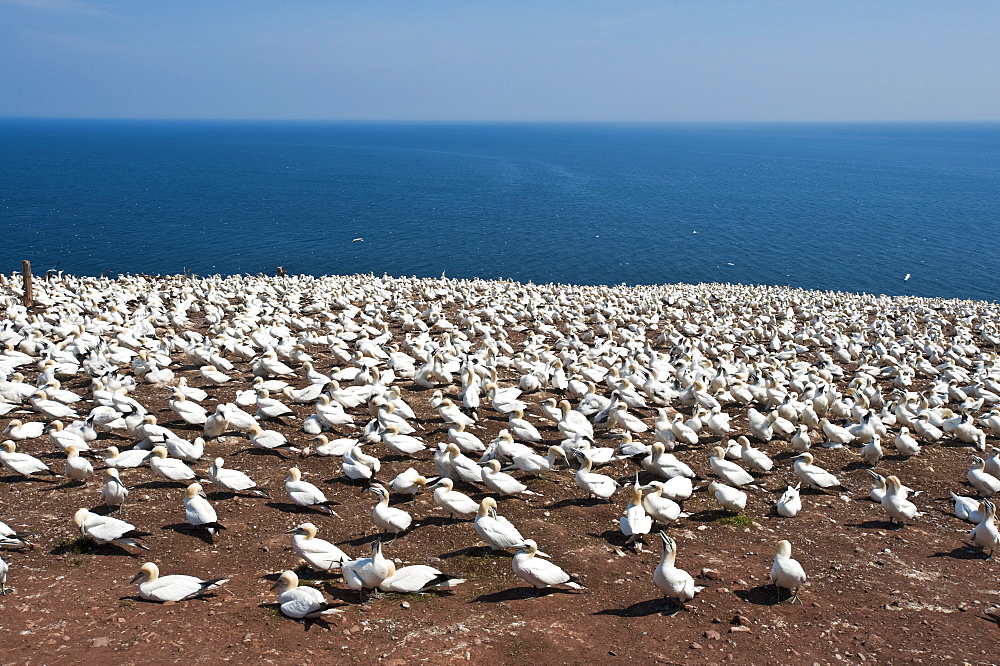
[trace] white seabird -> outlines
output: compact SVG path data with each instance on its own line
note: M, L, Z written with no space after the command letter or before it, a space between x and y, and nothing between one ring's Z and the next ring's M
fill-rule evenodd
M80 508L73 516L73 520L83 536L87 537L100 545L111 543L118 545L128 545L148 550L148 547L136 540L151 535L151 533L138 531L130 523L111 517L93 513L84 508Z
M800 563L791 557L791 543L786 540L780 540L777 545L777 551L771 569L770 576L777 589L778 600L781 601L781 588L787 589L793 594L782 603L801 603L798 597L799 590L806 582L806 575Z
M663 543L663 550L660 561L653 573L653 582L663 595L664 599L664 614L674 615L683 609L685 602L691 600L700 589L694 585L694 581L690 574L684 570L676 567L675 562L677 546L675 540L661 531L660 536ZM670 600L676 604L676 608L668 613Z
M223 577L206 581L192 576L174 574L160 577L157 565L151 562L146 562L130 582L137 583L140 596L145 599L160 602L170 602L184 601L209 594L222 585L228 582L229 578Z
M342 613L343 611L326 602L322 592L312 587L300 587L297 575L292 571L284 571L271 589L279 589L278 600L281 612L285 615L294 619L315 619L327 615Z
M512 560L512 569L514 574L532 586L536 595L539 589L560 585L565 585L573 589L583 589L582 585L573 580L573 577L558 566L546 559L539 559L546 556L539 552L535 540L528 539L517 545L520 549L514 556Z

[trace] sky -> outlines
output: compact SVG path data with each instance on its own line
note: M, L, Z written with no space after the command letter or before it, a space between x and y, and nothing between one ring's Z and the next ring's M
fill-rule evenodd
M196 0L0 0L0 117L454 121L600 121L623 122L718 121L968 121L1000 119L1000 1L985 1L639 0L552 0L485 2L470 0L242 0L235 2Z

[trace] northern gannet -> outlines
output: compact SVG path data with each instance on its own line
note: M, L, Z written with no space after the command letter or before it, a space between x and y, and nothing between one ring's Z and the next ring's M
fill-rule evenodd
M483 482L488 488L501 495L514 495L518 494L537 495L540 494L530 490L527 487L512 476L501 471L501 465L499 461L494 459L487 462L482 468L482 476Z
M375 483L368 489L379 497L379 501L375 505L372 511L372 517L377 526L384 532L390 532L397 536L408 529L412 522L412 517L405 511L396 507L389 506L389 491L380 484Z
M560 585L565 585L573 589L583 589L583 587L558 566L546 559L540 559L547 556L540 552L535 541L528 539L514 546L520 548L511 561L514 574L532 586L536 595L539 589Z
M745 470L735 463L725 459L725 449L720 446L715 446L710 453L710 464L714 472L727 483L734 486L739 486L746 485L754 481L753 477Z
M429 480L412 467L409 467L401 473L396 476L389 484L389 488L394 492L399 494L410 495L413 499L419 491L428 486Z
M211 593L230 579L225 577L205 581L195 577L186 575L169 575L161 577L157 565L151 562L146 562L130 582L137 583L140 596L145 599L159 602L176 601L183 601L203 596Z
M780 516L787 517L795 517L801 509L801 500L799 490L801 483L794 486L788 485L786 490L778 500L776 504L776 511Z
M435 568L427 565L411 565L396 569L390 560L390 574L377 587L384 592L409 594L426 592L435 588L451 588L467 581L454 575L446 574Z
M83 536L87 537L101 545L111 543L118 545L128 545L148 550L148 547L136 540L152 534L148 532L137 531L133 525L118 519L93 513L82 507L73 515L73 520Z
M503 550L518 547L524 543L524 539L514 525L503 516L497 515L496 511L497 503L492 497L486 497L480 503L478 511L474 521L474 528L481 538L493 549Z
M85 484L88 483L94 472L93 467L89 461L79 455L79 452L75 446L71 445L65 449L66 457L64 475L71 480Z
M168 402L170 409L180 416L182 420L191 425L204 425L208 416L207 410L196 402L192 400L188 400L184 394L176 390Z
M652 517L647 514L642 489L638 482L638 472L633 485L631 498L623 514L619 519L619 524L622 534L628 537L626 545L634 545L637 552L641 552L643 544L642 537L650 532L652 525Z
M325 572L339 570L342 563L352 559L337 546L325 540L316 538L318 530L314 524L306 522L300 525L286 534L292 534L292 548L315 570Z
M454 518L466 518L478 512L480 506L475 501L466 495L453 489L453 481L445 476L433 484L434 491L433 495L434 501Z
M994 560L993 555L997 547L1000 546L1000 534L995 523L996 507L990 500L985 500L980 503L979 512L982 516L982 520L977 525L968 535L978 547L983 550L984 554L986 548L990 548L989 560Z
M574 452L581 465L576 472L575 479L578 487L588 493L588 497L598 497L604 499L608 499L615 493L619 486L616 480L608 476L592 472L592 460L586 452L578 449Z
M278 603L283 614L294 619L313 619L328 615L342 613L343 611L326 602L322 592L312 587L300 587L297 575L292 571L284 571L276 583L272 586L272 590L279 589Z
M120 469L136 468L140 466L148 459L152 452L145 450L138 450L134 449L121 452L114 446L110 446L106 449L109 454L103 459L105 466Z
M784 603L801 603L798 597L799 590L806 582L806 575L800 563L791 557L791 543L786 540L780 540L777 545L777 551L771 568L770 577L776 588L778 601ZM791 593L791 597L781 601L781 588L788 589Z
M690 467L678 459L671 453L667 453L662 442L656 441L651 445L651 453L640 462L641 466L648 471L664 478L669 479L677 476L681 476L692 479L697 477Z
M359 599L364 602L364 589L376 589L380 584L386 580L394 569L393 563L382 555L382 542L376 538L371 544L371 553L369 557L352 560L342 563L341 572L345 582L351 590L356 590L359 594Z
M29 422L25 423L18 419L12 419L0 434L4 434L8 433L12 440L19 441L41 437L44 433L46 425L42 422Z
M907 499L905 491L902 490L901 484L898 478L894 476L890 476L885 479L886 491L881 501L881 505L890 516L890 522L894 523L898 521L903 526L906 520L911 519L918 515L916 506Z
M664 599L664 615L675 615L683 609L685 602L691 600L700 589L695 586L693 578L686 571L675 566L675 562L677 547L675 540L661 531L660 536L663 543L663 550L660 562L653 572L653 582L663 595ZM671 601L676 607L671 610Z
M975 524L977 524L983 520L983 515L980 511L981 500L970 497L960 496L951 491L950 495L954 503L954 515L962 520Z
M642 499L642 503L648 515L654 520L665 525L671 524L680 516L681 508L674 499L684 499L673 497L666 491L672 482L679 479L690 484L690 480L680 477L676 477L665 483L660 481L652 481L642 488L648 491ZM685 498L691 496L689 492Z
M736 488L714 481L708 485L708 490L725 510L738 514L745 509L747 501L747 494Z
M49 424L48 432L50 440L60 448L65 451L70 446L75 446L78 451L89 451L90 447L86 441L80 435L65 429L61 421L55 420Z
M157 476L172 481L182 481L196 479L196 474L185 463L177 459L167 457L168 453L166 447L161 445L153 448L149 461L150 467Z
M988 497L1000 492L1000 478L995 477L985 471L985 461L981 458L973 455L972 459L974 463L973 467L967 472L967 478L970 484L978 490L981 496Z
M120 478L118 469L114 468L107 468L104 472L107 479L101 491L101 499L105 506L121 511L129 492L128 488L123 484Z
M835 476L824 469L813 464L814 458L812 454L808 452L803 452L794 458L793 470L797 477L808 487L819 489L821 490L829 488L842 488L842 485Z
M270 497L269 489L260 487L245 473L224 466L225 462L223 458L217 457L208 469L208 481L225 490L236 492L249 491L259 496Z
M7 578L9 567L7 563L0 557L0 596L4 596L13 590L6 587Z
M314 484L301 480L301 471L296 467L291 467L288 471L284 484L285 489L292 501L297 505L316 509L329 515L337 515L329 505L336 503L328 499Z
M861 450L860 454L862 461L874 468L884 454L881 446L881 439L877 433L873 433L871 438L865 443Z
M197 483L193 483L186 487L184 505L187 521L192 527L205 529L211 535L216 534L218 530L227 529L218 522L217 513L208 500L201 485Z

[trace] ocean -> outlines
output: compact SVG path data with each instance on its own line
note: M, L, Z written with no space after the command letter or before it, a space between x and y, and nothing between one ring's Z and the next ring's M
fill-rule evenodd
M0 272L19 270L21 259L31 259L36 274L51 269L86 275L129 273L273 273L280 264L288 273L331 274L365 273L591 284L701 282L785 285L813 289L992 300L1000 298L1000 124L458 124L45 120L0 118Z

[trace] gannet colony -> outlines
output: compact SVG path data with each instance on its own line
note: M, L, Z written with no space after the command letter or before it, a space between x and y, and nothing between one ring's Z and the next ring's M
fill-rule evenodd
M0 583L7 605L51 574L42 563L69 549L90 558L109 554L98 588L155 602L181 602L213 595L225 605L276 604L287 622L325 623L394 594L424 595L429 609L471 585L494 590L490 570L463 571L461 552L500 563L508 587L524 586L525 605L556 594L564 605L598 590L619 609L650 599L667 627L714 584L705 563L729 581L754 572L772 604L810 602L810 577L831 567L832 539L816 531L816 519L845 502L859 522L837 526L861 541L918 530L965 554L987 578L999 540L992 497L1000 490L1000 329L996 303L840 293L722 284L639 286L536 285L502 281L343 276L120 276L114 279L52 274L34 282L34 303L26 308L20 275L5 276L0 287L0 419L5 488L0 506ZM714 557L716 527L735 533L766 530L770 550L729 562ZM251 573L234 593L233 547L255 549L261 543L278 543L279 568ZM641 560L640 593L615 600L615 580ZM443 535L411 547L422 528ZM589 562L594 547L612 555Z

